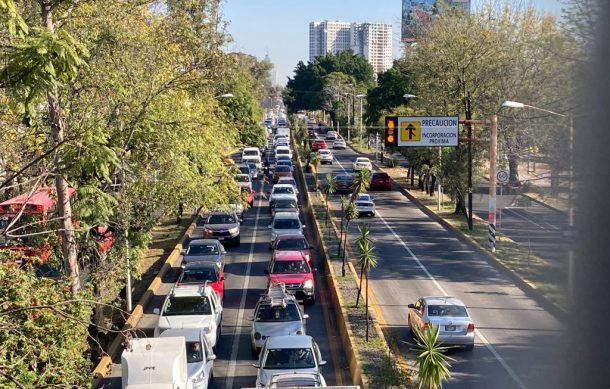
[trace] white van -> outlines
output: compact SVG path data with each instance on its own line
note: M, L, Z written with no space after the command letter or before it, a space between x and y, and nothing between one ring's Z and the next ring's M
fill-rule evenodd
M184 337L186 341L186 352L188 376L189 381L191 381L193 389L203 389L208 388L210 380L212 376L214 361L216 357L208 343L204 335L204 331L198 328L190 328L186 329L169 329L162 333L160 337L163 338Z
M292 151L291 151L289 146L277 146L275 150L276 159L280 156L285 155L289 156L290 160L292 160Z
M253 155L249 156L243 156L241 160L242 165L243 164L253 163L255 164L258 171L262 170L262 164L260 154L259 156Z
M243 149L242 154L241 156L242 160L247 157L253 157L255 156L259 158L260 160L261 156L260 149L256 147L247 147Z

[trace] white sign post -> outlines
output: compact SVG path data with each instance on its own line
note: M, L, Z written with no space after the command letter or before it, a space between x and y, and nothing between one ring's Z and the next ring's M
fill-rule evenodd
M505 184L509 182L509 171L507 170L499 170L497 173L496 178L498 182L500 185L500 199L502 199L503 193L503 188ZM501 206L498 210L498 222L497 229L501 229Z
M459 120L458 116L447 116L433 117L415 116L411 117L403 116L398 116L398 123L399 133L398 131L397 147L446 147L458 145L458 130Z

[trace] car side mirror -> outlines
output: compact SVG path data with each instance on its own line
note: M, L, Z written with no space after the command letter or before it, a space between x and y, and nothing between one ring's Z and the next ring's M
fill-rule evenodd
M408 304L408 308L413 308L414 309L415 308L414 304Z
M258 363L253 363L252 366L258 369L259 367L260 369L260 364Z
M302 229L306 228L306 225L302 225L301 228L304 228Z
M327 361L323 360L321 360L318 364L319 366L323 366L327 364Z
M266 269L263 271L265 272L263 273L268 275L269 274L269 270L267 269Z
M159 315L161 311L160 310L159 308L154 308L153 310L153 314Z
M214 354L210 354L212 355L209 355L207 359L209 360L207 361L211 361L216 360L216 355Z
M309 315L307 314L305 314L301 317L303 317L303 319L309 319Z

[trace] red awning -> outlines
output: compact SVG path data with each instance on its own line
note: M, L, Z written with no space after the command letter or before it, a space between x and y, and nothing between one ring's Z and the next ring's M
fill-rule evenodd
M45 212L56 204L56 193L54 188L46 187L42 187L32 194L25 193L1 203L0 204L0 210L6 209L5 206L10 206L10 209L14 209L17 207L21 207L25 204L38 207L44 212ZM76 191L74 188L70 187L69 192L70 197L72 197Z

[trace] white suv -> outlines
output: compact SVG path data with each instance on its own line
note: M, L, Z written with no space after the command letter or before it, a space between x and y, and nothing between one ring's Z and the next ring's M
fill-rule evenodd
M163 305L162 309L156 308L152 312L159 315L158 323L154 331L154 336L157 337L163 332L168 329L183 328L200 328L206 331L205 336L208 343L214 350L221 333L222 304L218 294L209 286L185 285L187 286L175 286L167 296Z
M318 345L314 342L312 337L304 335L285 335L269 337L266 341L261 351L258 362L252 365L258 369L256 384L256 388L269 387L272 377L278 373L282 373L288 371L295 373L309 373L320 374L320 366L324 366L327 362L322 360Z

